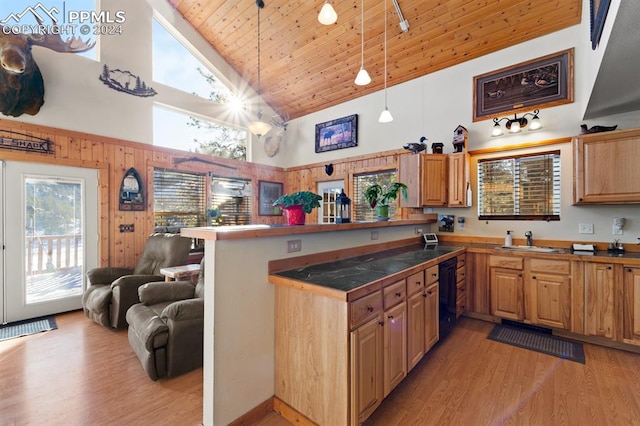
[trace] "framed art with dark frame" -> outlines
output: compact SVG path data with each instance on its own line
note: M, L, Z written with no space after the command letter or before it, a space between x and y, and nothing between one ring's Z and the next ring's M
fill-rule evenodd
M574 48L566 50L473 77L474 97L473 122L489 119L499 115L515 113L524 109L538 109L574 102Z
M590 24L591 36L592 50L596 49L600 41L611 0L590 0Z
M357 146L357 114L322 123L316 124L315 133L315 152L318 153L345 148L353 147Z
M264 181L259 181L258 203L259 205L258 214L261 216L277 216L282 215L282 208L272 206L272 203L283 194L283 183Z

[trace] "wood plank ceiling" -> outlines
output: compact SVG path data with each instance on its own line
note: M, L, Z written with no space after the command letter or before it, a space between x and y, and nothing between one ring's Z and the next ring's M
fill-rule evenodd
M337 22L329 26L321 25L316 19L324 0L265 0L265 7L261 11L261 89L264 101L277 111L292 119L383 89L384 81L384 0L364 0L364 65L374 81L366 86L356 86L353 81L361 63L361 0L335 0L331 2L339 16ZM387 0L388 62L388 87L392 86L528 40L581 23L582 0L398 0L402 13L409 23L409 32L402 32L392 0ZM257 90L257 6L253 0L168 0L204 37L253 88ZM460 84L473 84L467 80Z

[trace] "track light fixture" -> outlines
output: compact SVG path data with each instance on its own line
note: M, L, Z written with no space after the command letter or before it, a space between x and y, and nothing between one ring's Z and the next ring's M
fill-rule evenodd
M528 126L530 131L538 130L542 128L542 124L539 115L539 110L537 109L532 112L524 113L520 118L515 113L513 118L508 117L496 118L493 119L494 124L491 136L494 137L498 137L504 135L504 133L500 125L500 121L506 121L505 127L509 133L517 133ZM526 117L531 115L532 117L530 124Z
M330 0L325 0L324 4L322 7L318 16L318 20L321 24L326 25L330 25L334 24L337 20L337 14L330 2Z

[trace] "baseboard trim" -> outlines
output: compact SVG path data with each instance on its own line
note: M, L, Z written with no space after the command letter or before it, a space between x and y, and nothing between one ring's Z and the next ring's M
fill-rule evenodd
M272 412L274 411L274 398L276 397L271 397L251 410L229 424L229 426L248 426L253 425L263 419Z
M274 411L289 422L294 425L307 426L317 426L317 423L312 421L292 407L283 401L274 395L273 400Z

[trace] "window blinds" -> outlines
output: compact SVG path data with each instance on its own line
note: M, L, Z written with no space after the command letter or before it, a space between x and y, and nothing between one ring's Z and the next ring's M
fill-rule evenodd
M352 198L352 213L356 221L374 221L377 215L375 209L372 209L364 197L364 193L368 187L374 184L378 184L385 189L391 184L397 181L396 170L375 173L355 175L353 188L355 192ZM390 219L395 219L397 211L397 202L392 201L389 207L389 215Z
M211 179L211 201L210 206L219 211L219 218L216 222L221 225L246 225L251 223L251 205L252 189L250 180L246 180L212 176Z
M480 219L526 219L559 220L560 210L560 151L522 156L504 157L496 159L478 160L478 190L479 196L478 211Z
M193 227L206 225L205 211L206 187L206 176L202 174L184 172L158 168L154 168L154 214L155 226L170 226Z

